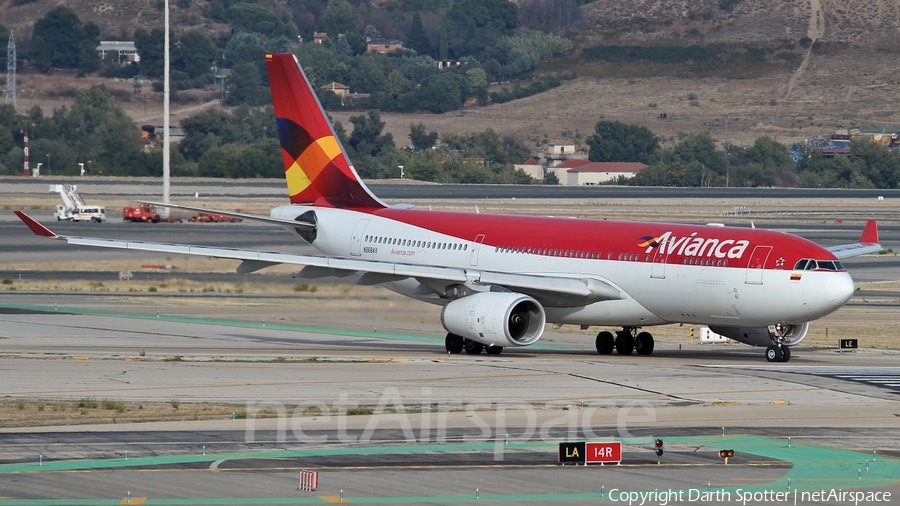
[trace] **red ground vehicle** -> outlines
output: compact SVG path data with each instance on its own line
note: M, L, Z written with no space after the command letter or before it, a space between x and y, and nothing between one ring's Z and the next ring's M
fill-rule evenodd
M196 215L189 218L189 221L194 222L233 222L238 223L244 221L240 218L221 215L201 212Z
M125 207L123 210L123 221L140 222L151 222L156 223L160 221L160 216L154 207L148 204L143 204L138 207Z

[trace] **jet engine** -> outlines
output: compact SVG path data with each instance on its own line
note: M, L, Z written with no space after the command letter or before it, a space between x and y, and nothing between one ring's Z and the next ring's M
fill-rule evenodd
M752 346L767 346L777 343L779 336L781 339L781 343L786 346L793 346L801 342L806 336L809 330L809 322L793 325L780 324L763 327L744 327L710 326L711 330L716 333Z
M534 299L526 295L508 292L485 292L471 295L451 301L442 309L441 320L444 327L450 333L490 346L528 346L539 340L544 329L546 317L543 307Z

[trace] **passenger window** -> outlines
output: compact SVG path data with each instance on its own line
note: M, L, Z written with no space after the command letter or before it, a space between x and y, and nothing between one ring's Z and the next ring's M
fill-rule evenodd
M801 259L795 264L794 269L795 270L804 270L806 267L808 260L806 259Z
M464 243L463 248L464 251L467 250L467 244L465 244Z

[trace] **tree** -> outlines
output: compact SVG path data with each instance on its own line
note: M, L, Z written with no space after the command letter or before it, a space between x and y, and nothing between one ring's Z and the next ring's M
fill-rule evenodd
M332 82L346 83L348 69L335 52L331 51L319 44L302 44L294 49L294 53L297 57L312 85L317 88Z
M319 18L320 24L327 32L336 38L338 34L343 33L348 34L355 30L357 17L356 12L350 4L345 0L328 0L327 7Z
M162 77L164 64L164 42L165 32L163 28L156 27L149 32L143 28L136 29L134 37L136 50L140 54L141 58L139 65L142 74L150 78L157 78Z
M543 180L543 184L548 185L559 185L560 181L556 173L550 172L548 171L544 176Z
M786 146L767 136L763 136L755 140L753 145L743 151L742 158L748 163L756 163L766 167L779 167L793 164L794 163L790 156Z
M421 107L431 112L438 114L458 109L462 105L463 85L468 86L466 80L460 76L450 73L442 73L431 76L425 80L419 94Z
M219 109L207 109L182 120L182 127L185 133L185 137L179 144L180 150L187 159L199 160L203 154L212 148L237 141L239 137L229 114Z
M226 100L229 105L245 104L252 105L261 105L268 102L267 91L262 85L262 79L259 70L254 64L247 62L242 62L234 66L226 84L228 94Z
M406 46L416 51L417 53L425 55L431 54L431 43L426 33L420 14L416 12L413 17L411 24L409 33L407 37Z
M389 73L385 87L385 91L395 99L401 95L409 91L409 83L406 77L398 70L394 69Z
M600 121L595 126L595 133L587 138L587 143L590 147L589 160L597 162L636 162L649 163L651 157L659 148L658 138L648 129L642 126L625 124L620 122Z
M59 6L49 12L35 23L32 38L32 57L36 62L41 70L45 72L51 68L76 68L88 72L96 71L100 65L100 60L95 47L99 44L100 28L93 22L82 23L74 11L64 6Z
M366 116L361 115L350 117L350 122L355 126L348 140L349 145L356 153L364 155L377 156L384 151L395 147L392 135L389 133L381 135L386 122L381 120L379 111L368 111Z
M227 18L236 31L243 31L259 33L270 37L274 37L286 34L285 30L285 26L274 13L258 5L247 3L236 3L226 10Z
M472 68L466 71L466 72L471 92L471 94L477 98L479 105L486 105L489 97L487 88L488 84L487 74L482 68Z
M378 111L371 110L365 115L353 116L349 118L354 128L347 141L346 145L349 149L354 165L362 177L388 177L391 171L397 171L395 160L396 150L392 135L389 133L381 135L385 124L381 119Z
M425 124L419 123L417 124L411 124L409 137L415 151L427 150L436 145L439 136L436 131L426 132Z
M688 164L695 161L718 176L724 176L726 171L726 163L725 154L716 148L716 141L707 133L686 135L673 149L672 152L673 161L684 164ZM708 184L702 186L711 186Z
M447 12L444 18L448 34L450 51L458 58L466 54L479 53L485 48L496 43L499 38L513 31L517 25L518 10L516 4L506 0L463 0L454 4Z
M386 79L383 66L377 60L379 57L373 54L368 54L355 58L351 62L346 83L354 93L371 93L382 90L385 87Z
M174 62L174 68L187 73L192 80L201 75L211 73L211 68L219 53L213 41L206 35L198 30L189 30L182 35L176 47Z
M442 23L440 27L439 38L439 60L445 61L449 59L449 37L446 25Z

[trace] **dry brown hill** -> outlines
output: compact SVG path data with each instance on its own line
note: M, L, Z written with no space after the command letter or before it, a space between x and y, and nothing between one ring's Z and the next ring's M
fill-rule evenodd
M546 65L541 71L574 70L579 77L556 89L528 99L440 115L384 114L388 128L400 144L406 141L410 123L421 122L440 132L493 128L532 139L556 138L565 130L588 133L599 118L644 124L660 135L674 136L681 132L708 131L723 140L726 115L731 142L750 142L760 135L772 135L783 141L830 133L834 128L861 125L896 129L900 123L895 107L900 71L896 70L900 35L900 0L735 0L731 11L721 10L719 0L598 0L583 7L586 27L574 37L579 48L600 44L688 44L721 43L770 47L793 43L793 57L765 69L747 68L738 80L734 73L691 75L670 72L666 67L646 64L611 65L603 62L585 63L576 57ZM14 8L12 0L0 0L0 22L27 37L32 22L60 3L74 9L82 18L100 23L106 38L128 38L136 26L153 27L162 24L161 0L40 0ZM52 79L36 73L20 76L20 105L42 104L47 109L65 103L66 97L42 94L42 90L57 90L66 83L45 80L65 78L57 73ZM206 0L192 0L190 9L182 9L172 0L172 22L179 29L202 25L207 32L224 31L228 27L203 25L199 12ZM159 94L144 93L139 102L123 102L133 117L151 116L158 111ZM190 108L213 98L207 90L182 106ZM96 79L71 80L70 86L90 86ZM262 5L279 5L287 0L259 0ZM805 49L798 42L805 37L816 43ZM337 113L333 116L344 121L353 113ZM122 84L125 101L129 85Z

